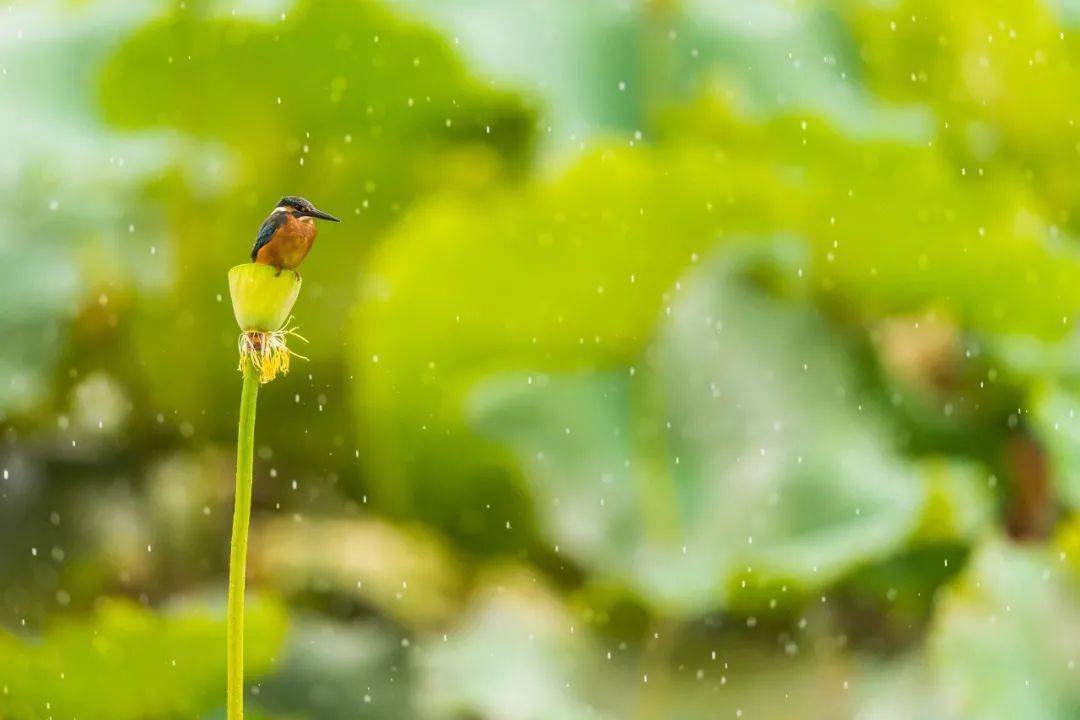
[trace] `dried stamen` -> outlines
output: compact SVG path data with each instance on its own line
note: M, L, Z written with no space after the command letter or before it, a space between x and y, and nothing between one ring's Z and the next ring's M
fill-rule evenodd
M287 374L289 370L291 355L306 360L307 358L292 351L287 344L287 339L291 336L306 343L306 339L298 333L290 318L281 329L271 332L252 330L242 332L238 341L240 360L239 369L243 371L245 361L249 359L259 374L261 384L268 383L280 374Z

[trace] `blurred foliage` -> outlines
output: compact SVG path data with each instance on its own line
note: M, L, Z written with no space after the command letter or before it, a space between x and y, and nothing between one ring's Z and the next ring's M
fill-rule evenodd
M378 621L358 622L336 622L325 618L297 613L284 661L273 675L260 679L255 702L257 712L272 712L274 718L339 718L360 715L373 720L388 720L410 716L415 700L412 696L415 678L407 656L409 645L396 636L391 628Z
M0 10L0 124L9 142L0 163L0 305L0 624L0 715L15 717L220 717L224 657L215 614L175 602L224 583L238 376L224 271L247 256L258 222L282 194L301 193L346 221L322 229L296 310L312 358L262 393L250 578L282 595L249 619L252 707L275 718L698 718L702 717L1071 718L1079 714L1080 574L1080 359L1076 95L1080 42L1072 3L663 0L528 3L342 0L12 2Z
M252 573L266 581L295 593L309 591L332 592L374 607L389 617L409 625L422 627L444 622L456 611L464 583L459 560L446 551L439 539L418 528L410 529L379 522L317 520L300 523L278 519L255 531L258 542L249 561Z
M453 640L438 644L425 654L426 682L419 694L432 717L481 716L511 719L603 717L607 714L588 711L585 698L596 689L584 680L595 672L599 648L588 648L589 641L569 632L574 620L547 589L532 582L526 573L510 568L491 574L489 587L481 591L453 634ZM490 682L493 677L500 677L501 682Z
M580 377L518 377L497 382L477 401L482 425L517 448L536 492L536 505L547 534L596 574L615 573L672 613L703 612L749 586L816 588L830 584L856 564L894 552L912 532L927 494L919 471L892 454L871 399L866 399L846 360L843 339L831 336L821 319L804 308L788 307L740 285L737 273L714 262L679 283L654 340L627 372ZM935 517L935 528L948 525Z
M1004 547L996 542L979 549L964 576L942 599L931 643L931 659L939 673L940 692L952 716L990 718L1065 718L1080 714L1080 689L1075 681L1077 638L1080 634L1080 607L1076 602L1077 576L1047 552Z
M199 717L223 705L225 662L221 649L225 641L224 615L191 608L158 614L124 601L105 600L88 619L61 618L39 641L31 643L9 634L0 636L0 711L6 717L93 717L122 719ZM287 629L286 608L266 599L250 604L245 629L245 663L253 678L270 671Z

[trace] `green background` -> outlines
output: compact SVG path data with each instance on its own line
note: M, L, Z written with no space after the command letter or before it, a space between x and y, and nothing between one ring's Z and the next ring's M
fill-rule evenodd
M834 0L384 0L25 0L0 5L0 719L159 720L224 718L224 602L239 375L226 269L246 259L258 225L282 194L301 194L344 221L322 226L295 310L308 359L262 390L258 419L247 638L250 717L269 719L575 720L1080 718L1080 6L1071 0Z

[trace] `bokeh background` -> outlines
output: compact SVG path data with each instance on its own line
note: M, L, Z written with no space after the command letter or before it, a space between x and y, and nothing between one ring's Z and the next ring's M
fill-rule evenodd
M1063 719L1080 718L1080 4L1070 0L754 0L32 0L0 3L0 717L16 720L224 718L224 587L240 376L225 271L246 258L258 225L282 194L302 194L345 220L322 228L295 313L311 358L263 390L259 408L248 639L250 717L279 720L669 720L718 718Z

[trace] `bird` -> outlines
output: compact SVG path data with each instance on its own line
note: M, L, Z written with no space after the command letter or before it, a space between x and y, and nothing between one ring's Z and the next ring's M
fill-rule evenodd
M315 218L338 222L338 218L317 209L310 201L298 196L285 196L279 201L260 227L251 254L252 262L270 265L276 269L276 276L286 269L295 271L310 251L317 233Z

